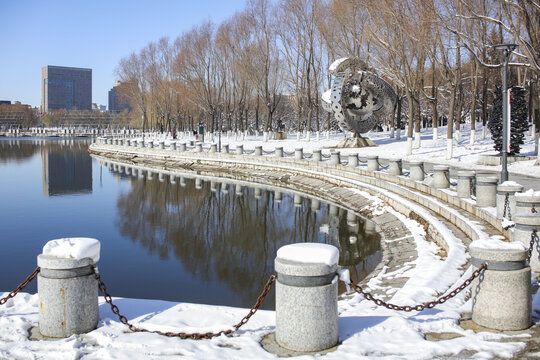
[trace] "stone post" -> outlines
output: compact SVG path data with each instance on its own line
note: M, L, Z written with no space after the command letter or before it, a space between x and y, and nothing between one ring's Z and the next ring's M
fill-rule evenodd
M262 146L255 146L255 151L254 155L257 156L262 156L263 153Z
M280 203L282 200L282 193L278 191L277 190L274 194L274 201L278 203Z
M223 144L222 147L222 152L226 154L229 154L229 144Z
M475 176L475 171L458 171L457 176L458 176L457 187L457 194L459 198L463 198L470 199L472 192L472 185L471 187L472 180Z
M255 187L254 190L254 195L255 199L261 199L262 195L262 189L258 187Z
M321 206L320 200L316 199L311 199L311 208L313 211L317 211L320 210Z
M203 183L203 182L201 178L196 178L195 181L195 188L198 190L202 189Z
M236 148L236 154L239 155L243 155L244 152L243 145L237 145Z
M293 197L293 202L295 207L301 207L302 205L302 197L298 194L294 194Z
M496 207L496 194L497 188L498 178L494 177L477 177L476 184L476 205L479 207Z
M199 153L203 151L202 147L202 143L201 142L197 142L195 145L195 152L198 152Z
M319 149L314 149L312 155L313 153L312 158L314 162L320 162L321 160L321 150Z
M480 240L483 244L476 247L477 240L470 245L470 251L474 270L478 269L483 263L487 263L487 270L472 282L472 319L475 323L488 328L506 331L515 330L522 330L531 326L531 268L526 264L527 252L523 249L509 244L507 248L490 248L485 246L486 242L503 242L496 240Z
M340 152L338 151L332 151L330 155L330 164L333 165L340 165L341 161L340 156Z
M516 193L515 196L516 206L515 213L527 213L540 212L540 193L536 192L537 193L531 193L528 192L524 193Z
M184 142L180 142L179 147L179 151L185 152L186 150L186 143Z
M518 213L513 216L513 220L515 223L515 227L512 236L512 241L522 243L528 250L530 245L533 232L536 231L536 235L540 237L540 213ZM536 241L533 245L533 249L529 263L533 272L540 272L540 245Z
M449 188L450 183L449 180L449 166L445 165L435 165L433 168L433 187L435 188L442 189Z
M159 182L164 182L165 176L165 174L161 172L158 173L158 178Z
M506 217L510 212L511 216L516 214L516 205L515 194L523 191L523 186L517 183L513 182L505 182L498 185L496 189L496 200L497 214L497 218L502 219L503 217L504 209L507 196L508 196L508 207L506 210Z
M243 194L243 189L241 185L237 184L235 186L235 195L238 196L242 196Z
M171 174L170 177L170 184L175 185L176 183L176 176Z
M424 169L423 162L421 161L416 160L413 160L409 161L409 176L411 180L418 181L424 181Z
M367 158L367 170L372 171L379 171L378 155L368 155Z
M283 157L283 147L276 147L275 150L275 156L278 157Z
M138 146L139 148L143 148L144 146L144 140L139 140L138 142Z
M175 141L171 141L170 146L171 150L176 151L177 149L177 142Z
M295 160L302 160L303 158L303 148L299 147L297 148L295 148Z
M147 180L151 180L149 181L153 180L153 172L149 170L147 170L146 174Z
M397 158L393 158L389 160L389 164L388 173L390 175L399 176L403 174L402 171L402 160Z
M222 182L221 185L221 190L223 194L228 194L229 192L228 188L229 184Z
M181 175L180 180L180 185L181 187L185 187L186 185L186 181L185 177L182 177Z
M210 147L210 153L216 153L217 151L217 144L211 144Z
M358 155L359 154L355 153L353 154L349 154L348 157L348 166L351 167L357 167L359 162Z
M76 238L74 239L64 239L52 240L44 246L42 254L38 255L37 261L40 271L38 276L39 316L39 330L42 335L50 337L63 338L76 334L86 333L95 329L99 320L98 303L98 285L93 268L99 259L99 240L86 238ZM88 254L89 257L73 258L63 253L55 253L55 244L61 244L64 248L71 243L71 247L84 246L91 250L92 254Z
M283 348L296 351L318 351L334 347L338 342L337 282L337 269L339 254L339 250L331 245L315 243L298 243L281 247L277 252L277 256L275 260L275 269L278 274L276 285L276 342Z
M165 147L165 142L163 141L159 141L159 149L164 149Z

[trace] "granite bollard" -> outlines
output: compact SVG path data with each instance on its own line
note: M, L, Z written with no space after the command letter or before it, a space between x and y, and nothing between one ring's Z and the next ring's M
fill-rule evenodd
M278 157L283 157L283 147L276 147L275 150L275 156Z
M515 213L529 213L540 212L540 192L534 192L531 190L523 193L516 193L515 196L516 206Z
M257 156L262 156L263 152L262 146L255 146L255 151L254 155Z
M330 164L333 165L340 165L341 161L340 156L340 152L338 151L331 151L330 158Z
M411 180L418 181L424 181L424 169L423 162L421 161L416 160L413 160L409 161L409 176Z
M186 142L180 142L179 147L179 151L183 152L186 151Z
M50 240L43 248L43 253L39 255L37 260L40 271L38 278L38 293L40 305L39 314L39 331L44 336L59 338L64 338L76 334L86 333L95 329L99 320L98 303L98 284L93 268L99 260L100 243L97 239L83 238Z
M217 151L217 144L213 143L215 144L211 144L210 149L210 153L216 153Z
M496 197L498 178L494 177L488 177L484 176L480 177L477 176L476 183L476 205L479 207L496 207Z
M222 147L222 152L226 154L229 154L229 150L230 152L229 147L230 147L229 144L223 144Z
M198 152L199 153L203 151L202 143L201 142L197 142L195 145L195 152Z
M238 155L242 155L244 154L244 150L243 145L237 145L236 148L236 154Z
M389 159L389 164L388 173L389 175L400 176L403 174L402 169L402 160L397 158L391 158L393 159Z
M378 155L368 155L367 158L367 170L372 171L379 171Z
M528 250L531 243L531 238L536 231L536 236L540 236L540 213L517 213L512 217L515 224L514 230L512 234L512 240L523 244ZM529 261L532 271L536 272L540 272L540 244L535 240L532 245L533 247L530 260Z
M295 160L302 160L303 158L303 148L301 147L297 147L299 148L295 148Z
M515 194L523 191L523 186L519 184L514 182L507 181L503 183L498 185L496 189L496 196L497 218L502 219L504 215L508 217L508 215L516 214L516 207ZM505 210L506 205L506 214L504 214ZM508 204L506 204L507 198L508 200Z
M165 149L165 142L163 141L159 141L159 149Z
M488 328L506 331L513 330L522 330L531 327L531 268L526 264L527 254L526 248L520 243L508 243L497 240L478 240L471 243L470 250L473 268L478 269L483 263L487 263L487 269L472 282L472 319L475 323Z
M351 167L357 167L359 162L358 158L358 154L356 153L352 154L349 154L348 159L348 166Z
M449 178L449 166L445 165L435 165L433 168L433 187L435 188L442 189L449 188L450 183Z
M472 192L472 180L475 176L475 171L470 171L464 170L466 171L458 171L457 176L458 176L457 187L457 194L459 198L463 198L470 199Z
M275 269L278 274L276 285L276 342L283 348L296 351L318 351L328 349L338 344L337 279L337 268L339 256L339 250L331 245L316 243L298 243L281 247L277 252L275 263Z
M312 154L312 160L315 162L320 162L322 158L321 155L321 150L319 149L314 149Z

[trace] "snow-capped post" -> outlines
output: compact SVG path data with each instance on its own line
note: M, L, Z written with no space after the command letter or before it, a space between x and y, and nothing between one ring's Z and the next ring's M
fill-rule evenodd
M255 146L255 151L254 155L257 156L262 156L262 146L258 145L260 146Z
M367 170L372 171L379 171L379 167L378 156L376 155L368 155L367 158Z
M402 160L398 158L393 158L389 159L389 167L388 171L389 175L400 176L403 174L402 171Z
M217 144L214 143L210 145L210 153L216 153L217 151Z
M529 263L534 272L540 272L540 245L538 242L538 236L540 236L540 213L518 213L513 218L515 225L512 235L512 241L522 243L528 250L531 245L532 247Z
M164 182L165 176L166 175L162 172L159 172L158 174L158 178L159 182Z
M312 153L312 160L315 162L320 162L321 160L321 150L319 149L314 149Z
M186 151L186 142L182 141L181 143L180 141L179 147L179 151L183 151L182 152Z
M301 207L302 205L302 197L298 194L294 194L293 198L293 202L295 207Z
M235 187L235 195L238 196L242 196L243 194L243 190L242 185L236 184Z
M523 191L523 186L515 182L507 181L497 186L496 196L497 218L501 219L506 216L511 221L511 216L516 214L516 207L515 194Z
M262 198L262 189L258 187L255 187L254 190L254 195L255 199L259 200L260 199Z
M457 187L457 194L459 198L463 198L468 199L471 197L472 191L472 179L476 176L474 171L463 170L465 171L458 171L457 176L458 176Z
M176 151L177 149L177 141L171 141L170 146L171 150Z
M202 189L203 185L203 182L201 178L196 178L195 181L195 188L198 190Z
M317 211L320 210L321 206L320 205L320 200L316 199L311 199L311 208L313 211Z
M477 240L471 243L470 250L473 268L478 269L482 264L487 263L487 269L472 282L472 319L475 323L488 328L506 331L515 330L522 330L531 327L531 269L526 262L527 256L526 248L522 244L514 242L506 242L490 239L488 240Z
M477 176L476 181L476 205L479 207L496 207L496 198L498 178L494 177L484 176Z
M202 146L202 142L197 142L195 146L195 152L201 152L203 151Z
M276 342L283 348L296 351L318 351L330 348L336 345L338 341L337 281L337 271L339 255L339 250L332 245L316 243L298 243L284 246L278 249L275 261L275 269L278 274L276 285Z
M283 157L283 147L276 147L275 150L275 156L278 157Z
M159 149L164 149L165 147L165 142L163 141L159 141Z
M145 147L144 146L144 140L140 140L136 143L138 143L138 147L141 148Z
M244 152L243 145L237 145L236 148L236 154L239 155L243 155Z
M330 164L333 165L340 165L341 161L340 157L340 153L339 151L331 150L331 152L330 156L331 156L330 160Z
M533 190L529 190L523 193L516 193L515 196L516 206L515 213L529 213L540 212L540 192L533 192Z
M38 255L37 261L40 271L38 278L38 293L40 305L39 310L39 330L41 334L48 337L63 338L76 334L86 333L95 329L99 320L98 303L98 283L94 271L94 267L99 260L100 244L99 240L88 238L66 238L48 241L45 245L42 254Z
M412 160L410 161L409 162L409 176L411 180L418 181L423 181L424 179L424 171L423 162L421 161L416 160Z
M445 165L435 165L433 168L433 187L435 188L442 189L449 188L450 183L449 180L449 166Z
M356 153L352 154L349 154L348 157L348 166L351 167L357 167L358 165L358 154Z
M303 158L303 149L302 147L298 147L296 148L295 149L295 160L302 160Z
M147 180L151 180L149 181L153 180L153 172L149 170L146 171L146 176Z
M222 152L226 154L230 153L229 152L229 144L223 144L222 147Z

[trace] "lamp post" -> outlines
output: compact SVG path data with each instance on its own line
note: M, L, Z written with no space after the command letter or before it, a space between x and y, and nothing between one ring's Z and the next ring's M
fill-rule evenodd
M493 45L493 49L504 51L503 65L502 70L502 98L503 102L502 117L503 126L502 143L502 158L501 183L502 183L508 180L507 158L508 154L508 146L509 148L508 139L509 124L508 103L507 80L507 68L512 53L518 45L516 44L509 43L507 44L501 44Z

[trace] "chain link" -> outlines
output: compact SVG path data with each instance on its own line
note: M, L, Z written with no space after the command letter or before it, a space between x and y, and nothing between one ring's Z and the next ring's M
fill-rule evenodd
M529 246L527 259L530 263L530 261L532 254L533 248L535 243L538 244L539 240L539 238L536 229L533 229L531 233L531 238Z
M443 304L448 300L454 297L467 287L476 278L487 268L487 264L483 263L478 269L474 271L470 277L463 282L460 286L453 290L448 294L433 301L413 306L405 305L407 306L402 306L388 303L380 299L376 299L370 293L365 291L362 287L351 282L349 285L358 293L362 295L368 300L373 302L377 305L386 307L388 309L409 312L414 310L417 311L421 311L427 308L432 308L439 304Z
M8 300L14 297L31 282L40 271L40 267L36 267L34 271L14 290L10 292L7 296L1 299L0 300L0 305L1 305L5 304Z
M112 312L117 315L119 320L129 328L133 332L141 332L154 333L170 337L178 337L182 339L192 339L196 340L205 339L209 339L223 335L229 335L237 331L241 327L248 322L251 317L255 314L263 302L270 289L277 278L277 274L272 274L268 280L262 292L257 299L257 300L246 316L230 329L217 332L196 333L176 332L164 332L156 330L153 331L137 327L130 323L125 316L121 315L117 306L112 303L112 298L108 292L106 287L101 278L94 268L96 280L97 279L99 288L103 294L106 302L110 305Z
M503 218L505 218L508 213L508 220L512 221L510 205L509 204L509 193L507 192L505 196L504 206L503 213Z

